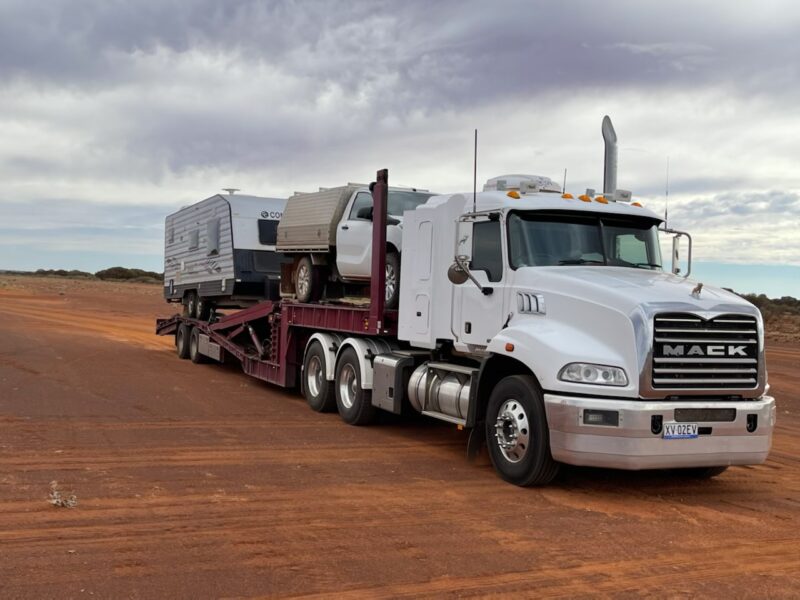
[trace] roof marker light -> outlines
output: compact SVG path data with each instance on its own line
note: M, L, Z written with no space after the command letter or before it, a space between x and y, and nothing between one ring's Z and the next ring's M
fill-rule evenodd
M572 194L568 193L564 193L563 195L562 193L562 198L567 199L572 199L574 198Z
M595 199L596 202L603 204L608 204L608 200L603 196L597 196Z
M632 202L631 206L642 207L644 206L641 203L637 202Z
M584 202L591 202L591 198L586 194L583 194L579 196L579 199Z
M519 192L515 190L510 190L512 191L508 191L506 195L511 198L516 199L520 199L520 195Z

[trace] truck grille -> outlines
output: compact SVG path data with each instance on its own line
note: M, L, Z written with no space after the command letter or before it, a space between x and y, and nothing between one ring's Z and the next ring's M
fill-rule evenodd
M758 385L758 324L754 316L729 314L706 320L696 315L685 313L668 313L657 315L654 320L653 368L652 377L653 388L688 389L752 389Z

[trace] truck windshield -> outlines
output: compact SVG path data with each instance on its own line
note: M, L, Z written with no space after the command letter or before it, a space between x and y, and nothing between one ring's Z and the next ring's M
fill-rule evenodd
M610 215L580 215L560 213L531 212L511 212L508 219L509 257L512 268L532 266L583 265L603 265L661 270L662 264L657 230L658 221L645 218L627 218Z
M402 217L405 211L414 209L428 200L433 194L427 193L404 191L395 191L389 190L388 195L388 205L387 210L389 215Z

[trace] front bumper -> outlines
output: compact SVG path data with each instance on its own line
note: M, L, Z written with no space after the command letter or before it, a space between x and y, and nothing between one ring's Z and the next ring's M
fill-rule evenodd
M632 470L758 464L765 462L770 449L775 418L775 403L772 397L764 396L759 399L728 402L686 401L679 402L635 400L614 400L545 394L545 405L549 429L551 452L554 459L567 464ZM650 430L653 415L661 415L664 423L673 422L675 408L736 408L735 421L725 422L697 422L701 428L711 428L711 432L692 439L664 439ZM619 411L619 426L587 425L583 423L583 412L587 409ZM747 431L747 415L757 415L758 427L753 433Z

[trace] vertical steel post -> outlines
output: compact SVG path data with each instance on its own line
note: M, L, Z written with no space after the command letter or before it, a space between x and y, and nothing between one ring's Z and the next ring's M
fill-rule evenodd
M384 329L386 245L387 210L388 206L388 169L383 169L377 172L376 182L371 186L373 200L372 243L369 326L370 330L379 333Z

